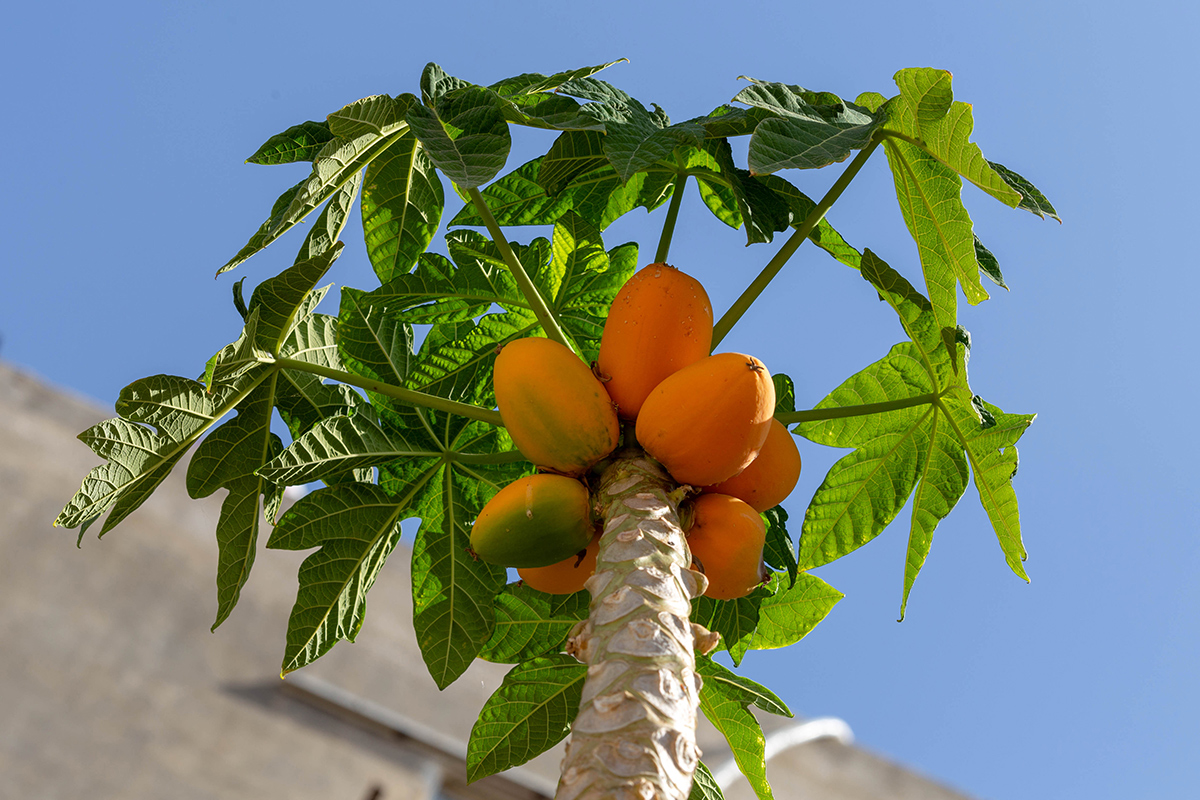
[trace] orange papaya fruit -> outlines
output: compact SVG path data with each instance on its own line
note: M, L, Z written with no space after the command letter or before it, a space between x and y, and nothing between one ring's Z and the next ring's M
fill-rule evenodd
M676 481L695 486L705 486L720 483L746 468L757 456L768 435L775 403L775 391L769 372L758 358L738 353L724 353L707 357L676 372L662 381L644 402L636 424L636 437L641 446L667 469Z
M766 533L766 528L759 513L742 500L723 494L702 494L695 499L693 506L693 522L686 535L696 568L705 574L709 582L705 595L717 599L734 599L746 596L769 576L762 559Z
M563 560L586 548L594 533L588 490L580 481L565 476L548 474L538 474L520 478L500 490L482 509L472 528L470 536L472 550L483 561L505 567L544 567Z
M780 504L795 489L801 470L801 457L793 436L781 422L772 419L767 438L755 460L738 474L718 484L703 488L703 492L729 495L742 500L759 512L763 512Z
M707 292L696 279L665 263L655 263L642 268L622 286L613 301L603 330L598 359L598 370L609 378L605 386L621 418L631 420L636 418L647 396L664 379L676 371L709 355L712 343L713 312Z
M583 589L585 581L595 572L600 537L597 533L588 544L586 548L562 561L543 567L533 567L517 569L522 581L534 589L551 594L571 594Z
M619 422L611 400L602 384L587 365L568 348L549 339L532 337L515 340L504 346L494 364L493 386L500 415L518 450L535 464L568 475L579 476L614 450L618 442Z

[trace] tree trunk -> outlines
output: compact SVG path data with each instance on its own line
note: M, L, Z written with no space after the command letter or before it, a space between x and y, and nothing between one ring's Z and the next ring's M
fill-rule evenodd
M694 739L701 679L694 669L697 635L705 653L715 645L715 636L690 622L691 600L705 591L706 577L690 569L691 558L679 520L674 480L639 449L622 451L602 475L593 497L605 523L595 573L586 584L592 595L588 620L580 624L568 644L568 651L588 666L581 703L564 759L555 800L686 800L700 754Z

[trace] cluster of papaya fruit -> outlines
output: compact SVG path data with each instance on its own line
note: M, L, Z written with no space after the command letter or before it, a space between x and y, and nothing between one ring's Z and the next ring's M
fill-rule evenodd
M535 589L555 593L577 592L594 570L599 541L587 486L579 479L618 447L622 422L633 427L640 446L663 465L676 481L701 491L691 504L687 538L695 563L709 578L708 596L726 600L747 595L766 577L762 559L766 531L760 513L781 503L796 485L802 461L789 431L773 417L776 390L766 367L755 357L734 352L711 355L713 316L708 294L697 280L667 264L651 264L632 276L615 297L602 336L598 363L591 369L566 347L546 338L524 338L505 345L496 360L493 383L498 409L517 448L545 472L519 479L503 489L484 507L471 532L472 548L486 562L517 568L522 579Z

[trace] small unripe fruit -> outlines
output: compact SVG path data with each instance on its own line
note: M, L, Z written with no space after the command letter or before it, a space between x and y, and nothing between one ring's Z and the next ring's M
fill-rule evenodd
M658 385L644 403L636 424L636 437L644 449L662 464L678 482L695 486L707 486L726 480L746 468L758 454L768 434L775 403L775 391L770 375L762 362L751 356L735 353L724 353L705 358L671 375Z
M619 417L630 420L636 418L646 398L661 381L678 370L708 356L711 349L713 317L710 300L702 285L692 277L667 264L654 263L638 271L619 290L613 302L603 331L598 359L599 370L610 378L604 386L618 407Z
M758 512L739 499L722 494L702 494L694 501L692 526L687 533L687 542L697 566L701 567L709 582L705 595L717 599L734 599L746 596L764 581L768 575L762 557L766 533L765 526Z
M619 434L619 421L606 390L587 365L567 347L546 338L530 337L513 341L504 346L495 362L493 386L502 419L518 450L534 464L568 475L581 475L616 448Z
M577 480L560 475L538 474L520 478L500 490L484 507L473 525L471 533L471 548L480 559L488 563L509 567L541 567L556 563L584 549L592 538L593 528L588 489Z
M571 556L564 560L544 567L520 568L518 573L522 581L533 589L552 594L571 594L583 589L585 581L595 572L600 536L595 534L585 550Z
M729 495L741 499L759 512L763 512L780 504L794 489L801 471L801 457L793 437L783 424L773 419L767 438L755 460L738 474L716 485L705 487L704 492Z

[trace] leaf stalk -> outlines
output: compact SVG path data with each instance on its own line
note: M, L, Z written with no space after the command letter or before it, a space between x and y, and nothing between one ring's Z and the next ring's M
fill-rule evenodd
M868 415L935 403L941 398L941 392L931 392L903 399L849 406L777 413L774 418L786 425L798 423Z
M501 428L505 426L498 411L455 401L418 391L396 386L313 363L289 358L279 357L274 362L281 368L307 372L354 386L401 401L407 404L446 412L491 424Z
M553 313L516 256L491 212L478 188L468 188L467 192L477 212L481 217L523 294L548 337L574 351L575 350Z
M683 192L688 176L687 172L679 172L676 177L674 189L656 252L654 263L665 263L667 259L682 200Z

